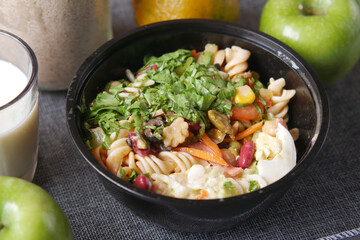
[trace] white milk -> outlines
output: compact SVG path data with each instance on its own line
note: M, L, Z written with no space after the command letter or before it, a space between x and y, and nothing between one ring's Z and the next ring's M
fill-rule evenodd
M37 161L38 139L38 103L36 102L33 107L30 94L23 97L4 109L0 109L0 175L20 177L24 178L28 180L32 180ZM26 86L28 82L26 75L19 69L15 66L0 59L0 107L11 101L19 95Z
M0 107L4 105L12 100L17 96L18 96L25 87L27 84L27 78L23 72L11 63L1 60L0 61Z

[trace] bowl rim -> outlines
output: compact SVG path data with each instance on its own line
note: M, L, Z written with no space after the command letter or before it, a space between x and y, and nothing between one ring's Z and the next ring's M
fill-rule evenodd
M330 111L327 96L324 88L319 78L313 69L301 56L288 46L271 36L256 30L251 30L234 23L225 22L217 20L199 19L183 19L181 20L173 20L155 23L138 27L129 31L125 32L103 44L84 61L71 82L66 97L66 106L67 128L75 145L82 156L94 170L107 181L124 191L135 196L148 201L181 207L182 206L210 206L235 203L244 199L252 199L264 194L270 194L287 184L292 183L308 166L320 151L325 141L328 130ZM141 189L121 179L110 172L99 163L87 148L77 129L77 123L75 117L78 106L82 97L76 98L77 93L82 93L90 77L95 71L111 54L111 48L116 43L121 42L128 42L142 35L148 35L151 30L151 35L158 34L167 34L163 31L170 32L179 32L179 27L183 27L181 32L195 32L194 30L186 30L186 27L192 28L195 24L203 26L197 32L208 32L227 35L261 47L266 51L281 58L290 67L304 80L314 102L317 116L317 120L315 128L315 133L311 140L311 144L307 147L305 152L301 159L297 159L297 163L294 168L279 180L256 191L226 198L199 200L176 198L163 195ZM298 69L306 70L302 74L294 68L294 63ZM274 53L273 45L282 50ZM99 57L109 55L100 61L98 61ZM229 29L237 31L224 33ZM259 39L255 42L253 41L255 37ZM270 44L264 47L264 43ZM85 82L80 80L85 78ZM221 32L213 32L216 30Z

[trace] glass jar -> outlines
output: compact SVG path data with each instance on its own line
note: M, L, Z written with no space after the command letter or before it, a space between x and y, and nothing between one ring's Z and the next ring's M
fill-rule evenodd
M12 0L10 1L2 1L0 5L0 28L13 33L26 41L34 51L37 57L39 65L39 76L38 80L40 90L66 90L79 67L86 58L101 45L113 37L111 21L111 17L108 0L48 0L44 1L32 0Z

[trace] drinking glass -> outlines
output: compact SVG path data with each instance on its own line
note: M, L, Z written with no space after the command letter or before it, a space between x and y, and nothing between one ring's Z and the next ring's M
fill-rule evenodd
M34 176L38 158L38 91L37 80L38 66L35 54L28 44L18 37L8 32L0 30L0 175L19 177L31 181Z

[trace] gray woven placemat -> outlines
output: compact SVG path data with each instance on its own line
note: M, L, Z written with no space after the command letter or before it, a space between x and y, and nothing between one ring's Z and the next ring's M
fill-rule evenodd
M40 139L39 162L34 182L49 192L61 206L68 218L74 233L75 239L233 239L342 239L359 234L360 222L360 153L359 149L360 135L360 128L358 123L360 118L360 78L360 61L356 66L341 82L326 89L329 99L331 110L331 119L330 128L326 143L315 161L282 198L261 214L234 228L226 231L210 233L186 233L172 231L143 220L118 202L104 189L95 173L82 158L71 141L66 125L65 112L65 100L66 92L40 92ZM118 34L135 26L130 8L130 0L112 0L112 11L115 16L114 31ZM257 28L258 21L249 19L258 19L264 1L249 1L242 0L242 18L245 26L253 29Z

